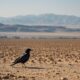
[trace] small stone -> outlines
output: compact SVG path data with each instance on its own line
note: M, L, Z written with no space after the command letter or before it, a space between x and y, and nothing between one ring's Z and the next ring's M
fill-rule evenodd
M60 79L62 80L68 80L68 78L64 77L62 78Z
M8 74L7 76L4 76L3 79L9 79L9 78Z

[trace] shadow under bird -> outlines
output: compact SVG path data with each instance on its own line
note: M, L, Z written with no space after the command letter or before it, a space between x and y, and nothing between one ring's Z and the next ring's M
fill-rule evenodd
M31 51L33 50L29 48L27 49L26 49L24 54L16 59L15 60L11 65L12 66L16 64L21 63L23 64L29 60L30 56L30 51Z

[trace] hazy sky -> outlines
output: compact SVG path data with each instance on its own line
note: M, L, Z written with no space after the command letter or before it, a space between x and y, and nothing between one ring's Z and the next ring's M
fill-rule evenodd
M52 13L56 14L73 15L80 16L80 0L0 0L0 16L3 17L9 17L19 15L25 15L32 14L36 14L39 15L37 14Z

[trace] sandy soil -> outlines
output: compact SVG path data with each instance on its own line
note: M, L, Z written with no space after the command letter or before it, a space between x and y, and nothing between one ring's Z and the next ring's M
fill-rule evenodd
M78 39L56 39L48 40L50 39L44 40L41 39L37 40L39 39L34 40L26 39L9 39L11 40L7 39L2 39L4 40L0 40L0 80L80 80L80 40ZM31 56L29 60L25 65L25 66L21 64L18 64L12 67L13 66L10 66L15 59L24 52L25 49L28 48L28 47L33 49L32 53L31 51Z

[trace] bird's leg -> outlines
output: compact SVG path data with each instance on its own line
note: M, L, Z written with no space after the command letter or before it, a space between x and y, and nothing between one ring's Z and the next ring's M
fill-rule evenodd
M24 65L22 62L22 67L23 69Z
M26 66L27 65L23 64L23 67L26 68Z

